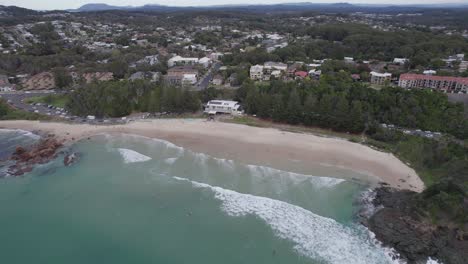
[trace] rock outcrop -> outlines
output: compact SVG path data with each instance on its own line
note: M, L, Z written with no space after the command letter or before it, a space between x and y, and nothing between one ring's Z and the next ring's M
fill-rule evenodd
M404 258L410 263L425 263L429 257L439 260L446 264L458 264L467 263L468 255L468 233L465 233L463 226L455 222L454 217L444 221L435 221L431 217L423 203L421 203L421 199L426 198L424 194L419 194L408 191L400 191L385 187L377 188L374 203L375 206L384 206L371 217L367 223L370 230L376 234L376 238L384 243L384 245L394 248ZM428 204L432 204L429 200Z
M57 157L58 150L64 145L52 136L48 136L48 137L42 140L38 143L33 146L29 149L27 149L21 146L18 146L15 151L12 155L10 159L16 163L10 166L8 170L8 174L15 176L20 176L26 173L31 171L34 165L39 164L44 164Z

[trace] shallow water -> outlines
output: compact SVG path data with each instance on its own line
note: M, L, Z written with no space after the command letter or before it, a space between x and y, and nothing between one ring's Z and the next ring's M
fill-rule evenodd
M66 169L59 158L49 164L38 167L25 177L0 179L0 260L5 263L204 263L391 263L384 249L374 243L367 230L356 223L353 216L356 210L354 201L367 187L353 182L332 178L303 175L213 158L206 155L189 151L167 142L134 136L101 136L78 143L72 149L82 154L79 163ZM0 142L5 142L5 133L0 133ZM29 142L27 136L15 140Z

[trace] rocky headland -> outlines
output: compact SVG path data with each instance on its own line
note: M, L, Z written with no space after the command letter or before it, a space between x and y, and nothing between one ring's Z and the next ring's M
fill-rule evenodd
M375 233L377 239L385 245L393 248L409 263L426 263L429 257L446 264L462 264L467 263L468 257L468 196L463 186L447 181L432 186L421 193L394 189L387 187L381 187L375 190L374 206L379 209L369 218L366 224L371 231Z

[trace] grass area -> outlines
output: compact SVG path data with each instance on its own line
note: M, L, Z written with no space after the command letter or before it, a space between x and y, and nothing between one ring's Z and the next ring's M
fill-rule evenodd
M225 117L220 119L221 121L231 123L242 124L250 126L259 127L266 127L275 128L279 130L284 131L295 133L303 133L312 134L317 136L328 137L333 137L346 139L353 142L362 142L362 137L361 135L346 133L336 132L329 129L325 129L317 127L309 127L297 125L292 125L277 123L271 121L265 120L250 116L237 116L235 117Z
M29 103L43 103L48 105L52 105L56 107L64 108L66 104L68 99L68 95L54 95L50 95L33 97L27 99L26 102Z

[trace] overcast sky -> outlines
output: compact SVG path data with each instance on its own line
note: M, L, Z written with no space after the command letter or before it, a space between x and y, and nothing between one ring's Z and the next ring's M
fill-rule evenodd
M416 4L449 3L464 3L468 4L468 0L347 0L309 0L252 0L173 0L94 0L96 1L88 0L0 0L0 5L14 5L39 10L62 9L68 9L77 8L86 3L106 3L112 5L124 6L129 5L138 6L146 4L157 4L175 6L189 6L212 5L239 4L243 4L247 3L252 4L262 4L279 3L296 2L331 3L341 2L375 4Z

